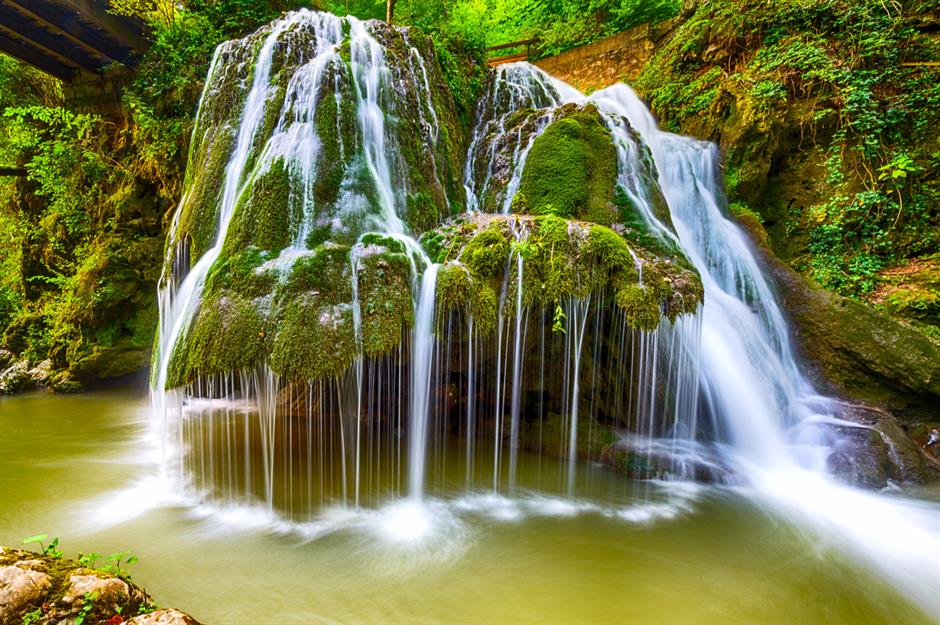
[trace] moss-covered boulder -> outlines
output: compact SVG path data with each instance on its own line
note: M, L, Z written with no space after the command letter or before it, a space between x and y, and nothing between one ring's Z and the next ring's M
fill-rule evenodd
M655 329L663 319L675 320L680 314L693 314L702 302L703 292L698 275L681 255L666 257L657 255L626 237L623 227L610 228L592 223L567 220L554 216L501 216L476 214L455 220L425 236L424 242L438 262L443 264L438 277L438 301L442 310L461 310L473 318L478 332L484 336L493 330L499 314L511 314L520 298L523 306L536 304L557 305L565 301L593 296L608 301L623 310L630 326L645 330ZM523 260L522 283L518 284L516 265L519 256Z
M175 289L206 253L216 254L198 290L198 305L169 355L167 385L174 388L204 376L240 370L264 363L288 379L315 379L342 374L358 354L376 358L397 348L413 320L411 285L421 260L403 242L463 209L462 171L469 130L460 125L453 97L430 39L419 31L310 11L289 13L245 39L223 44L211 71L198 116L184 199L176 214L162 281L166 289Z
M608 225L616 221L617 213L613 203L617 174L617 155L609 132L594 106L570 105L559 110L559 118L550 124L535 138L526 160L518 193L513 200L512 212L539 215L550 215Z

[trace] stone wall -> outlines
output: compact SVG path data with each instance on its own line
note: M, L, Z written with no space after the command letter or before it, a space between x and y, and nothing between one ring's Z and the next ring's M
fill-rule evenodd
M630 81L636 78L653 54L656 44L668 29L668 24L657 26L644 24L593 43L578 47L554 56L544 58L534 62L537 67L583 91L588 92L603 88L620 81Z
M63 83L63 92L66 105L72 112L93 114L112 119L119 119L124 117L124 113L121 100L123 87L129 82L131 75L127 69L117 68L102 74L85 71L79 71L72 81Z

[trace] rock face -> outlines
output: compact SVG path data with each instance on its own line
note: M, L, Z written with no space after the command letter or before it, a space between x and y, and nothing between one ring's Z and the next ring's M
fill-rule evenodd
M12 565L0 566L0 620L7 622L14 617L25 611L27 607L39 601L52 585L51 577L45 573L30 567L39 565L38 561L32 560L24 560Z
M175 610L158 610L146 592L131 582L111 573L85 567L75 561L42 555L22 550L0 547L0 623L13 625L27 621L39 625L73 623L79 614L84 614L85 623L115 623L128 622L147 625L199 625L197 621L185 613Z
M411 261L405 232L422 232L463 209L460 180L467 138L429 38L415 31L312 11L291 12L247 38L226 43L201 105L189 169L192 173L168 243L172 261L165 265L162 283L171 289L214 246L221 211L231 211L218 255L207 273L198 308L172 352L166 385L183 386L199 377L238 370L266 361L276 373L290 378L315 379L344 372L351 364L358 348L354 328L357 304L362 309L361 348L367 357L381 356L399 347L403 333L412 324ZM249 97L253 70L267 77L268 97L255 126L239 120L255 103ZM251 146L239 161L236 141L240 133L251 133ZM240 166L244 183L227 179L229 163Z
M940 403L940 343L919 330L856 301L813 287L776 257L765 242L766 238L759 223L744 216L739 216L739 221L751 235L761 257L775 282L801 351L815 370L817 380L829 391L881 406L908 424L936 420Z
M29 361L25 359L18 359L13 353L6 350L0 350L0 394L9 394L41 388L49 388L59 392L72 392L80 389L80 385L71 375L68 371L54 371L52 361L47 359L34 366L30 365Z

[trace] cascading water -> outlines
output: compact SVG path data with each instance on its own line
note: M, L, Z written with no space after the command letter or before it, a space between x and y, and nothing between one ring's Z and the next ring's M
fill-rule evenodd
M406 32L352 19L301 10L285 16L248 41L224 43L216 52L200 105L191 162L210 163L224 152L221 185L212 196L213 182L191 181L174 221L160 295L161 323L154 379L154 405L164 423L165 463L187 496L226 506L262 505L270 514L310 522L331 505L379 506L408 494L411 503L456 492L519 492L529 487L577 498L582 460L613 459L634 476L726 479L843 538L928 610L940 612L930 588L939 581L930 563L940 552L928 510L839 486L821 473L831 433L813 424L832 413L830 402L813 391L791 351L785 319L742 232L722 215L714 146L659 131L647 109L624 84L586 96L525 63L500 66L479 109L461 174L470 216L444 232L502 232L512 241L488 267L501 287L493 295L493 319L476 308L445 309L440 293L457 278L471 280L472 241L453 256L430 254L410 234L436 225L413 228L416 202L430 196L444 216L455 198L454 167L443 152L432 62ZM547 226L530 218L485 216L512 212L530 155L541 132L586 104L596 108L616 151L616 184L663 256L687 257L704 286L704 306L667 316L658 301L654 328L644 328L603 289L543 302L530 294L539 265L529 255L556 253L541 246ZM228 309L261 319L237 340L263 342L254 360L205 370L184 361L200 344L200 324L215 315L231 325ZM288 234L273 243L239 225L242 212L251 215L273 175L284 175L290 192L275 201L285 205ZM627 257L639 294L653 290L660 268L637 246ZM567 221L563 241L583 257L593 234L589 225ZM565 459L563 472L542 473L542 454ZM889 557L871 547L872 533L891 534ZM192 216L199 206L214 219L209 238ZM234 100L236 115L224 123L207 118ZM398 36L406 59L389 58L387 42ZM316 349L301 349L307 335L287 332L296 326L310 333ZM483 298L476 284L466 281L464 299ZM383 315L397 316L391 330L375 331ZM320 357L346 363L340 371L325 369ZM392 296L404 290L407 306L394 309ZM423 524L410 507L405 525ZM205 346L213 362L229 362ZM417 135L414 148L402 128ZM208 344L231 340L214 334ZM246 257L251 268L236 271Z
M803 520L834 534L880 569L904 592L934 614L940 612L936 590L940 585L940 538L937 511L911 502L895 501L839 485L823 474L826 447L823 432L806 435L814 416L834 414L830 401L816 393L802 374L790 346L786 322L743 233L721 213L715 146L659 131L649 111L627 86L620 84L593 94L588 100L610 115L607 119L613 136L621 135L621 146L633 143L623 136L622 118L639 131L652 153L680 244L701 275L706 294L701 334L701 370L704 399L732 437L728 457L763 497L785 506L788 513L797 512ZM641 212L652 224L658 221L650 209ZM697 342L697 335L679 337L681 342ZM788 440L790 431L799 431L799 441ZM650 206L635 194L640 206ZM621 165L621 185L626 169ZM657 231L669 231L661 223Z

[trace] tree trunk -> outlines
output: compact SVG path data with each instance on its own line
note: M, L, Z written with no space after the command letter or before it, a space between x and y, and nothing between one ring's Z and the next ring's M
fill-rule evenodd
M386 0L386 6L387 10L386 15L386 20L389 24L393 23L394 10L397 0Z

